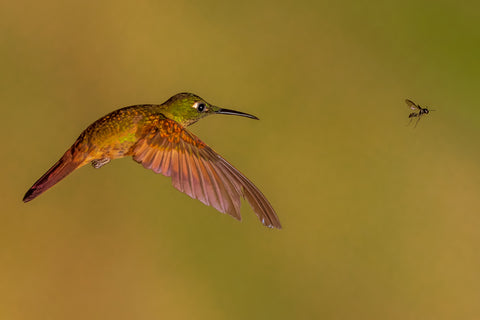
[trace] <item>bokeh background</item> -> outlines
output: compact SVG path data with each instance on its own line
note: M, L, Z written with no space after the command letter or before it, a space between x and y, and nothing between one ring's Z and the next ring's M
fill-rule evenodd
M480 319L480 125L480 4L458 1L232 1L44 1L2 1L0 7L0 90L2 125L0 244L0 319ZM22 203L23 194L63 153L92 121L119 107L142 103L160 103L182 90L196 93L212 103L258 115L261 121L225 116L209 117L190 129L247 175L264 192L275 208L285 229L279 231L263 228L246 202L242 207L243 219L241 223L175 190L167 178L144 169L130 159L117 160L97 171L87 165L29 204ZM413 128L409 125L405 98L436 109Z

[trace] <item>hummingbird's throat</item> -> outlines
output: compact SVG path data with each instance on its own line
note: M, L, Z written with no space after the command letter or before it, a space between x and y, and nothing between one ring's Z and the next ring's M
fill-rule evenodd
M185 119L177 121L181 126L186 127L191 125L197 122L200 119Z

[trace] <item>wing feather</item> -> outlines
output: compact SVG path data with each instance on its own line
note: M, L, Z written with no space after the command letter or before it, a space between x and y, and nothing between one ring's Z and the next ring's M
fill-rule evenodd
M172 153L171 151L169 152L165 152L163 160L162 167L160 167L153 171L155 171L161 173L166 176L171 176L171 163ZM168 147L164 148L167 149ZM161 151L160 151L158 152L163 152Z
M207 175L209 183L208 183L210 191L213 196L214 197L210 197L213 202L210 204L219 211L223 213L226 211L223 205L222 198L222 193L216 177L213 170L212 171L211 165L210 163L201 161L203 162L202 164L205 171Z
M165 154L160 152L155 152L155 155L151 164L151 169L153 170L157 173L161 173L159 172L158 172L158 168L162 168L163 167L162 165L163 159Z
M194 156L189 159L189 167L192 173L192 177L191 184L196 187L192 188L194 191L194 195L191 195L192 198L199 199L203 203L210 206L209 198L207 190L207 183L206 185L204 174L200 166L199 161L197 157Z
M175 188L200 201L205 204L213 207L222 213L226 213L241 221L240 209L242 196L246 199L262 223L270 227L281 228L279 220L272 206L258 188L238 170L195 136L186 130L173 120L164 119L151 125L147 130L144 138L142 138L132 147L131 152L134 160L140 163L146 168L170 177Z
M188 157L184 156L182 156L182 171L186 173L185 174L186 178L188 179L184 185L188 188L185 191L183 191L191 197L195 199L197 198L195 185L198 185L198 177L194 174L193 170L196 168L188 162ZM189 151L185 151L183 152L187 152Z

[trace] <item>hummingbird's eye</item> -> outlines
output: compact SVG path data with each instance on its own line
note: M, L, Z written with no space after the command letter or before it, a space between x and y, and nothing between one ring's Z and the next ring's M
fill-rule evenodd
M199 112L203 112L205 110L206 106L204 103L198 103L196 107L196 108Z

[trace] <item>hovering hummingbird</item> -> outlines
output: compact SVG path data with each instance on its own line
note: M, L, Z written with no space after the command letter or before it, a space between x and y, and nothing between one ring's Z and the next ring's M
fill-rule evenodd
M125 107L112 112L96 121L83 131L75 142L55 164L26 192L23 201L29 202L50 188L73 171L89 163L95 168L100 168L114 159L130 156L146 168L170 177L175 188L223 213L227 213L236 219L241 220L240 209L241 197L245 197L264 226L281 229L281 225L277 216L270 203L255 185L232 165L185 128L203 118L215 114L236 115L258 120L258 118L250 114L218 107L210 104L198 96L191 93L178 93L160 105L147 104Z
M413 110L415 110L415 112L411 112L409 115L410 120L409 125L415 116L416 118L417 116L417 120L415 123L414 127L416 127L420 119L424 114L428 114L431 111L436 111L434 110L430 110L427 108L423 108L419 105L416 104L412 101L408 99L405 100L405 101L409 108Z

